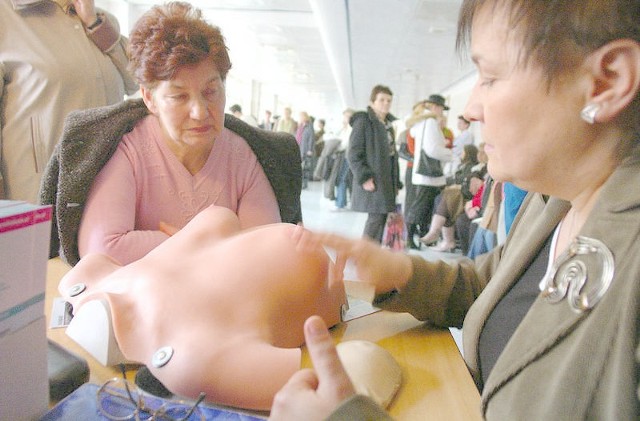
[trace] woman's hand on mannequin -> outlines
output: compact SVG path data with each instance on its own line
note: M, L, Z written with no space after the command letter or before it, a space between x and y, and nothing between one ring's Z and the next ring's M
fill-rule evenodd
M326 246L336 251L336 266L343 268L347 260L351 259L356 268L357 280L366 282L374 285L377 294L388 292L397 289L403 289L413 273L413 265L410 258L407 254L384 249L378 244L366 238L352 239L330 233L317 233L306 230L301 227L294 235L298 235L298 248L310 248Z
M324 420L339 406L341 402L355 394L355 390L338 357L335 346L324 322L319 316L312 316L305 321L304 330L306 345L315 369L303 369L294 374L281 390L275 396L269 420L291 420L295 419L316 420Z

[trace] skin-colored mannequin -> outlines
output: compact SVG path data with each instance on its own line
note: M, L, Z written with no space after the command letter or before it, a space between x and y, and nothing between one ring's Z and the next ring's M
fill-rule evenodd
M341 306L347 302L342 279L343 266L335 267L323 251L298 250L297 243L304 228L282 223L262 226L242 231L237 216L226 208L212 206L201 212L185 227L140 260L122 267L105 255L92 254L83 258L62 280L59 289L77 310L88 301L102 298L107 300L111 309L114 331L120 349L127 359L146 364L155 376L174 394L196 398L200 392L205 392L207 401L244 408L266 410L271 407L273 396L300 367L301 352L299 348L304 342L303 325L306 318L318 313L330 327L340 321ZM175 353L166 365L157 369L151 363L153 354L162 346L171 346ZM87 290L75 297L66 296L69 288L80 282L87 284Z

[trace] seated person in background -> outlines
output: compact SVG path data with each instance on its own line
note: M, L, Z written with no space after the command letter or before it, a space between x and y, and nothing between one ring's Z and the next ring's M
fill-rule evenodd
M475 167L479 164L478 155L478 147L472 144L468 144L463 146L461 157L461 162L456 171L452 180L453 184L461 184L467 175L472 172Z
M454 250L456 245L456 238L454 225L458 217L463 213L465 202L471 201L476 193L479 186L483 185L483 178L486 174L486 156L483 143L478 147L467 143L462 149L462 164L455 173L454 177L447 181L452 183L436 197L435 204L436 208L428 232L419 239L421 243L429 245L437 241L442 230L443 238L442 243L434 247L433 251L445 251L450 252ZM470 175L474 175L473 191L470 192ZM480 196L476 200L476 206L480 208ZM441 219L442 215L446 219ZM476 212L468 212L471 214Z
M485 190L481 208L482 212L475 221L471 224L475 229L471 238L468 251L467 256L472 259L491 250L498 244L498 234L500 227L500 222L503 217L503 209L502 205L503 195L503 182L492 180L489 182L485 182Z
M142 97L151 114L137 122L132 131L123 137L114 154L97 176L90 190L79 231L78 245L80 256L90 253L106 253L122 264L135 261L167 239L169 234L186 225L196 214L212 204L226 207L237 213L242 229L281 221L278 204L272 187L254 153L245 140L225 127L225 78L231 66L225 43L220 30L203 19L200 11L185 3L176 2L154 7L140 18L131 32L130 41L131 69L141 86Z
M488 201L493 182L493 179L486 174L481 189L476 194L473 199L465 204L464 211L455 219L455 237L463 255L467 255L473 238L477 229L478 223L484 212L485 207Z
M146 364L154 376L174 394L195 399L203 391L208 402L267 411L276 392L301 365L301 346L304 341L302 326L307 317L318 313L329 327L338 323L346 297L342 280L343 266L333 265L325 250L301 250L296 247L302 228L292 224L270 224L243 230L241 222L235 213L224 207L210 206L196 216L181 230L136 262L122 266L104 254L87 254L62 280L58 289L73 306L75 324L85 317L95 300L103 300L111 313L111 323L119 350L127 360ZM154 363L157 352L164 348L171 357L162 365ZM84 284L85 290L72 297L73 285ZM92 332L101 327L96 323L89 323Z
M487 156L485 152L485 145L482 141L478 146L478 164L471 169L483 175L484 180L482 192L474 207L470 202L465 206L465 212L460 214L455 221L455 235L457 240L457 244L460 248L463 255L467 255L471 242L474 237L478 224L472 222L483 215L485 207L488 201L493 180L487 173Z
M468 215L472 215L474 211L477 212L480 208L484 182L482 175L477 172L471 172L465 179L461 185L456 184L446 187L443 191L431 221L428 233L420 239L421 242L428 245L437 241L442 233L442 242L431 249L435 251L452 251L456 246L454 225L458 216L464 212Z

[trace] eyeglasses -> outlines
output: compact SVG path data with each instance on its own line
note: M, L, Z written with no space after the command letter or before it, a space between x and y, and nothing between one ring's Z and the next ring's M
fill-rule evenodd
M124 365L120 365L123 378L114 378L104 383L97 392L97 407L102 414L111 420L156 421L206 421L198 406L205 399L205 394L201 392L195 403L191 405L183 401L169 401L151 396L143 396L126 378Z

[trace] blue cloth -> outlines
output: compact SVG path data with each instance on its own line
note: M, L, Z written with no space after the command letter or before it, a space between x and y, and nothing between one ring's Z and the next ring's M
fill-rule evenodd
M467 256L472 259L476 257L481 254L487 253L495 247L497 243L497 237L496 233L479 226L478 226L476 230L473 238L471 242Z
M65 421L69 420L98 421L108 420L108 418L100 413L97 407L97 392L101 386L90 383L85 383L64 399L42 417L40 421ZM231 409L214 408L200 404L198 407L206 420L253 421L258 421L263 419L240 413ZM164 399L151 396L144 396L150 401L164 402ZM193 414L189 419L197 419Z
M523 190L508 182L503 183L503 198L505 215L504 216L506 233L508 234L513 221L528 191Z

